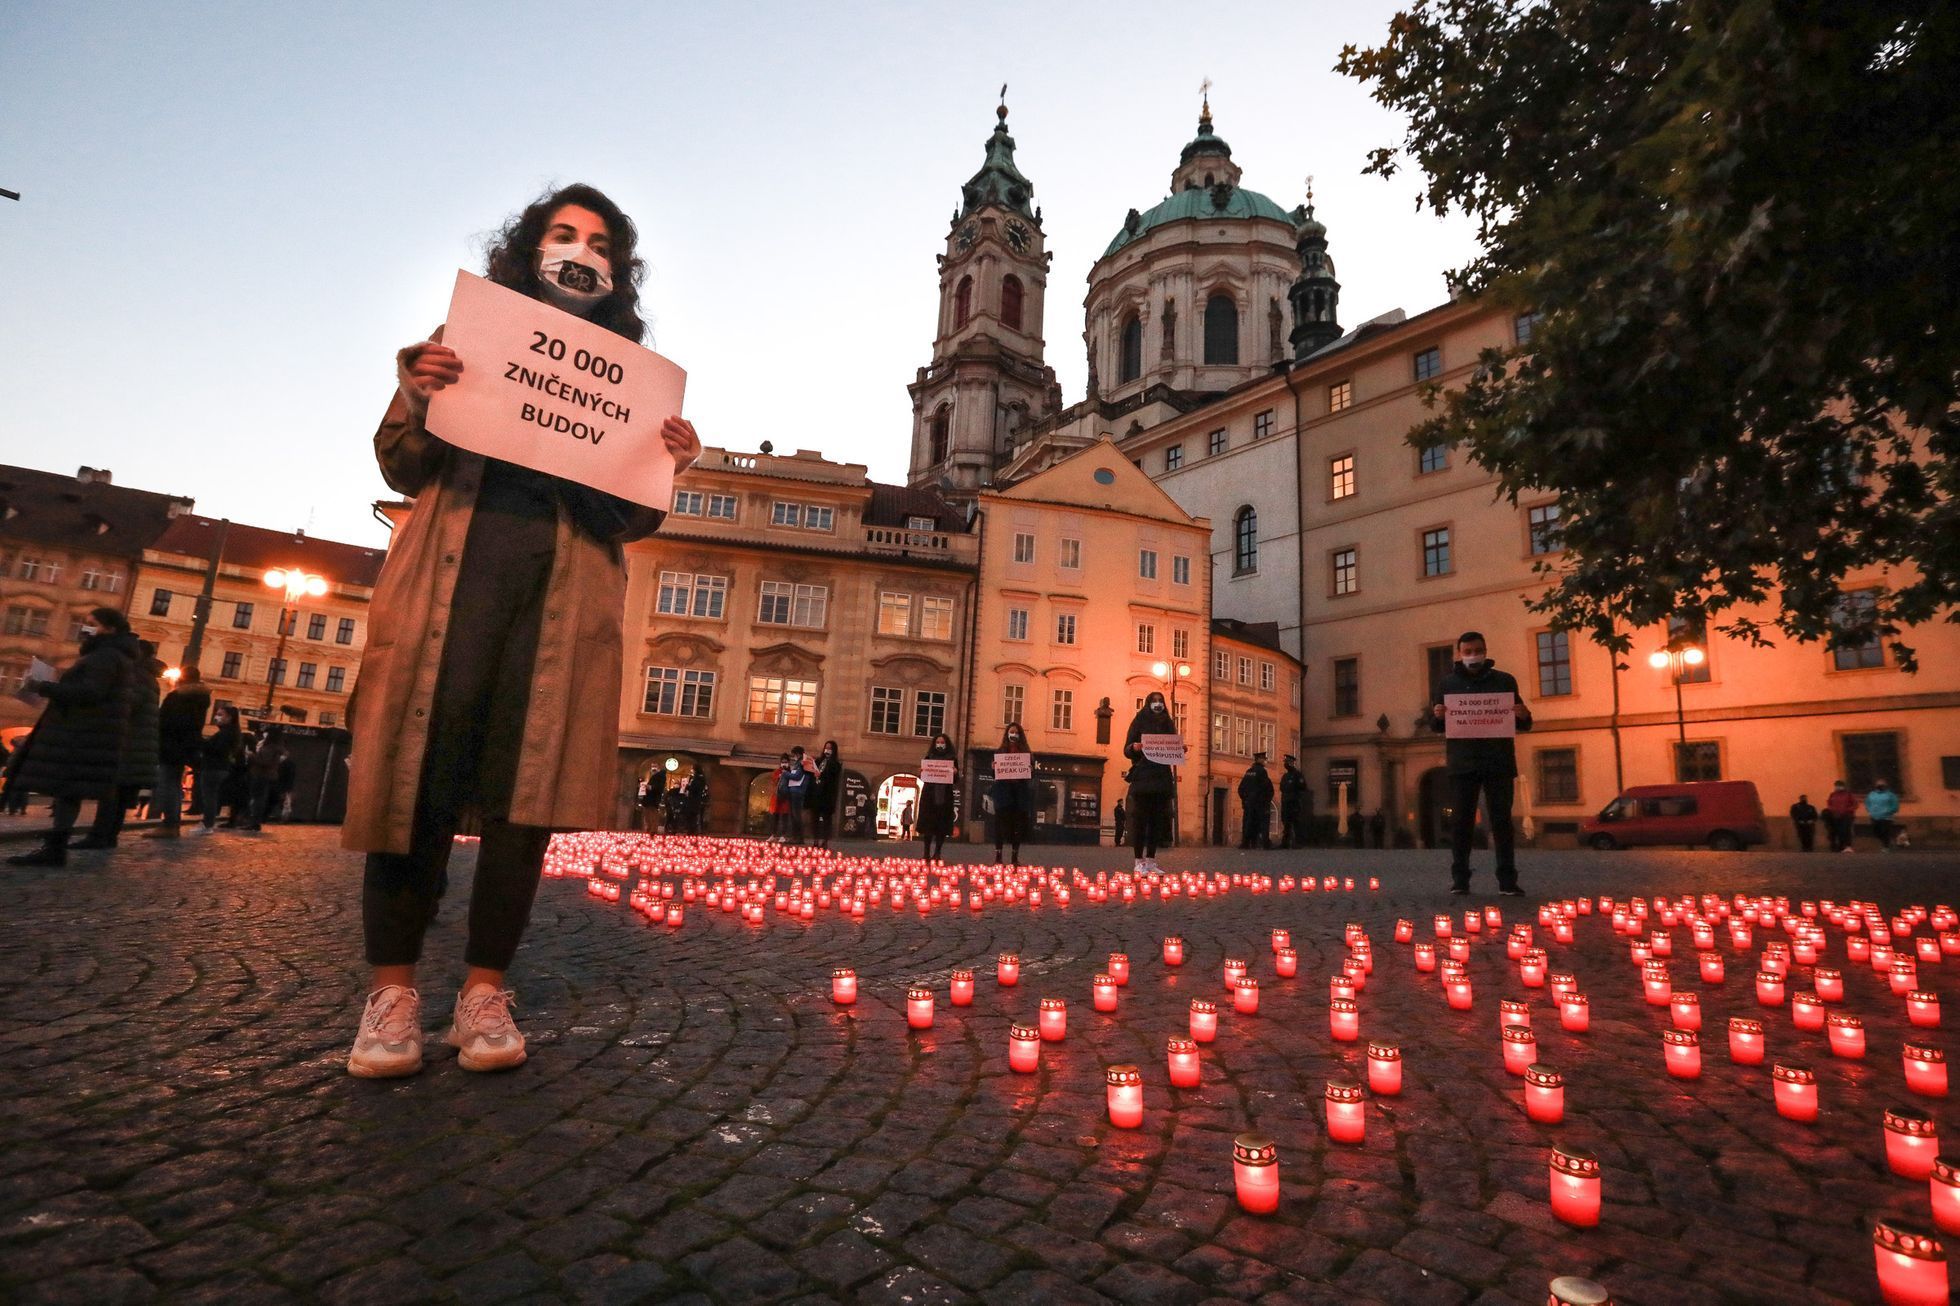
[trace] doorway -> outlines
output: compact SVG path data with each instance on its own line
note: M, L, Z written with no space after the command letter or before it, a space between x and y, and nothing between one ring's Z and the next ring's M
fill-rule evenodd
M915 829L922 786L918 776L900 773L886 778L878 787L874 806L875 822L871 837L886 839L901 839L902 816L907 805L912 805Z

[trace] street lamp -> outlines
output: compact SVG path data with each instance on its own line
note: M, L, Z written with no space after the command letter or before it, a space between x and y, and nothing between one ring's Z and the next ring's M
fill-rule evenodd
M1685 745L1685 722L1681 686L1687 668L1698 667L1705 661L1705 651L1692 643L1654 651L1649 658L1650 665L1657 670L1670 670L1676 697L1678 738L1681 745Z
M1190 676L1192 672L1191 664L1181 660L1174 663L1160 660L1153 663L1151 669L1154 676L1168 684L1171 715L1174 727L1178 728L1177 705L1177 687L1179 681ZM1172 839L1176 839L1180 818L1179 808L1180 804L1179 779L1176 767L1172 767L1173 779L1172 806Z
M289 607L303 597L318 597L327 593L328 583L325 578L294 569L271 569L264 574L264 582L269 587L284 591L285 599L280 611L278 624L279 636L272 666L268 672L268 687L263 712L269 718L273 707L275 687L282 667L289 630ZM295 611L290 619L296 624L297 615Z

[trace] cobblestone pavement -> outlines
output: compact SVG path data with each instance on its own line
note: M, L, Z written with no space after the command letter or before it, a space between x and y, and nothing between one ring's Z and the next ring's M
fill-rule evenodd
M1824 1114L1814 1127L1785 1122L1771 1108L1768 1069L1730 1066L1721 1033L1731 1012L1754 1013L1751 963L1726 945L1728 983L1704 988L1707 1075L1687 1085L1662 1073L1659 1010L1641 1004L1638 974L1599 916L1584 921L1575 947L1552 950L1592 996L1592 1032L1562 1034L1542 994L1534 998L1540 1057L1568 1078L1568 1118L1556 1128L1528 1123L1499 1057L1497 999L1528 996L1495 941L1475 948L1476 1009L1452 1013L1392 939L1393 920L1494 901L1516 921L1547 895L1714 892L1869 897L1889 908L1956 897L1952 855L1540 854L1524 861L1530 900L1448 899L1437 854L1172 852L1167 868L1380 875L1380 893L1229 894L1213 900L870 914L753 924L693 907L681 929L653 928L573 881L548 881L513 978L533 1060L514 1074L470 1076L438 1045L418 1079L362 1083L342 1071L361 996L356 858L336 850L333 830L284 827L73 857L69 869L0 875L8 942L0 974L0 1298L17 1301L813 1300L1542 1302L1554 1275L1595 1277L1625 1302L1874 1301L1871 1216L1926 1218L1926 1186L1887 1173L1878 1114L1886 1104L1918 1102L1951 1130L1953 1113L1903 1092L1900 1006L1868 968L1845 966L1850 1008L1867 1019L1869 1059L1844 1062L1770 1012L1771 1055L1795 1053L1818 1070ZM1370 1099L1365 1146L1329 1143L1319 1101L1329 1076L1355 1072L1369 1036L1400 1042L1408 1083L1401 1097ZM1607 1176L1601 1227L1570 1230L1548 1214L1546 1165L1553 1140L1596 1150ZM1362 921L1375 941L1376 973L1361 997L1363 1044L1330 1041L1325 999L1347 921ZM1279 1143L1284 1201L1274 1217L1244 1216L1232 1201L1231 1141L1251 1125ZM1166 1086L1163 1048L1197 995L1226 1007L1198 1090ZM424 1019L435 1031L451 1000L471 853L458 850L455 891L431 940ZM1050 994L1069 1000L1069 1033L1032 1076L1007 1070L1005 1032ZM1112 1129L1103 1110L1103 1068L1118 1061L1143 1067L1147 1108L1142 1129ZM1264 988L1258 1015L1231 1015L1219 972L1224 956L1246 957ZM1090 1011L1089 979L1117 949L1135 966L1116 1015ZM908 1033L903 989L916 980L940 991L936 1025ZM1291 929L1300 977L1275 979L1267 931ZM960 965L980 973L973 1007L946 1005L945 976ZM864 994L850 1011L829 1003L828 975L854 966ZM990 977L999 951L1021 954L1022 984L1003 990ZM1185 937L1192 960L1175 973L1161 963L1162 936ZM1077 850L1067 860L1091 870L1125 865L1113 851ZM1922 981L1955 1002L1949 964L1922 968ZM1684 947L1675 981L1696 988Z

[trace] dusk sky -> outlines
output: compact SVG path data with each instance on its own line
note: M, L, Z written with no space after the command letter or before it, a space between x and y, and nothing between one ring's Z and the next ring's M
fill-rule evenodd
M811 449L902 481L912 420L905 384L929 357L937 297L935 265L962 183L978 166L1004 81L1021 170L1033 181L1053 261L1044 334L1067 401L1082 396L1084 277L1129 210L1161 200L1210 76L1215 120L1251 188L1293 207L1310 172L1341 280L1343 326L1399 306L1413 313L1444 299L1443 273L1473 252L1471 224L1416 211L1417 176L1362 177L1367 149L1400 140L1400 124L1331 68L1343 44L1378 41L1394 3L1091 6L745 5L251 4L15 3L0 8L0 185L24 196L0 209L0 460L54 470L107 466L120 484L196 497L199 512L370 545L386 538L369 507L385 494L368 443L393 384L392 353L441 321L456 268L481 269L484 234L551 184L584 179L611 193L642 227L653 345L689 371L686 412L710 445Z

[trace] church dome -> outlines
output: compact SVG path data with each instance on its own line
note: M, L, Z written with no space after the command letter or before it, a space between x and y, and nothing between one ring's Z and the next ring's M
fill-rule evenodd
M1157 227L1185 219L1268 219L1291 224L1293 216L1266 195L1227 183L1218 183L1209 189L1194 189L1175 194L1142 214L1134 211L1103 253L1108 257Z

